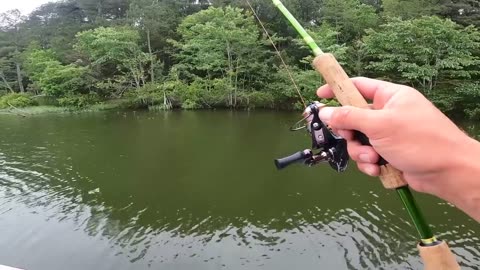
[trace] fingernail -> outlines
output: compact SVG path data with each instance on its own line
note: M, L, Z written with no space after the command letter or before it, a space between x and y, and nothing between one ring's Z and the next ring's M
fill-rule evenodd
M371 160L369 155L367 154L360 154L359 157L360 161L363 162L367 163L371 163Z
M336 108L330 107L323 107L325 108L321 108L319 112L319 116L322 121L327 123L331 120L333 113L335 109Z

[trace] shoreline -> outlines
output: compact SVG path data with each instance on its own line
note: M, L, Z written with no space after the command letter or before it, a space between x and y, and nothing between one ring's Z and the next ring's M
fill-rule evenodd
M160 112L187 111L261 111L284 112L301 112L300 110L286 109L258 108L222 108L224 107L214 108L184 109L178 108L163 110L156 109L155 107L149 108L127 108L123 107L119 104L105 103L88 106L83 108L65 107L52 106L48 105L42 106L32 106L21 108L0 109L0 115L14 115L23 117L48 114L63 114L68 113L75 114L108 111L131 111Z

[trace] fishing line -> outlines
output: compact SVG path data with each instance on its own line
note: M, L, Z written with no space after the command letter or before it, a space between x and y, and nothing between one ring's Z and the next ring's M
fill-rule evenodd
M264 25L257 14L250 2L249 0L245 0L247 4L251 10L254 16L257 20L265 33L276 52L276 53L280 59L294 87L299 96L304 107L304 108L308 106L307 105L302 95L298 86L295 81L291 72L274 42L271 36L268 32Z

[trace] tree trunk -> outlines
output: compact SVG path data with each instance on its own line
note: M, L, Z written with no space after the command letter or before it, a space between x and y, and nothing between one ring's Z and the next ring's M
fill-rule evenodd
M136 89L139 89L140 87L140 80L138 75L134 67L130 66L130 68L129 68L135 83Z
M100 0L97 4L97 18L102 17L102 3Z
M226 43L227 47L228 65L229 73L228 71L229 83L230 88L231 88L233 86L232 79L233 68L232 57L230 49L230 47L228 40ZM231 89L230 90L229 97L229 104L228 104L231 108L233 105L233 92Z
M166 109L168 105L167 106L167 102L166 93L164 89L163 93L164 103L164 108Z
M23 77L21 71L21 67L20 63L19 58L20 53L18 49L18 42L16 42L15 47L14 57L14 61L16 68L17 78L19 89L21 93L24 93L25 91L23 84ZM19 31L17 27L15 38L16 41L17 39L18 31Z
M13 93L14 92L13 90L8 83L3 72L4 71L0 71L0 76L2 80L6 86L10 91L11 92Z
M146 32L147 34L147 40L148 50L150 55L151 63L150 69L151 81L153 83L155 82L154 67L155 63L154 58L154 56L152 52L151 41L150 35L150 31L148 28Z
M24 93L25 91L23 84L23 78L21 72L21 68L20 63L16 62L15 63L16 67L17 79L19 87L21 93Z
M239 70L238 72L240 59L241 58L237 58L235 70L235 77L234 94L234 106L236 109L237 105L237 96L238 80L238 76Z
M362 74L362 57L361 53L357 53L356 70L356 72L357 76L361 76Z
M139 68L140 72L139 76L142 87L143 86L145 85L145 76L144 69L142 65L143 64L139 64Z

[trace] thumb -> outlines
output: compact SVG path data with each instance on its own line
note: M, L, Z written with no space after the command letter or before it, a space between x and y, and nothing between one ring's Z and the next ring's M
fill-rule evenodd
M320 119L334 129L357 130L369 135L375 134L379 132L384 124L385 114L382 110L375 110L360 108L349 106L345 106L341 107L325 107L320 109L319 114Z

